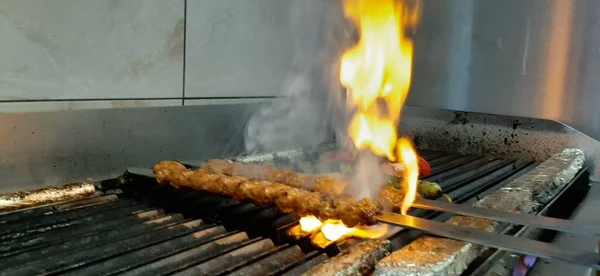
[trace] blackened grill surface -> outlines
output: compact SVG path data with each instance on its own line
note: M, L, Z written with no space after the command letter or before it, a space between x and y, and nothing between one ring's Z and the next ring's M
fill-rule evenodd
M295 239L287 235L288 230L297 225L299 217L294 214L283 214L274 208L258 207L222 196L186 189L175 189L169 186L157 184L153 178L138 172L143 170L129 170L118 182L126 182L121 187L125 193L117 195L107 195L24 210L0 215L0 275L60 274L79 275L109 275L119 273L127 275L218 275L222 274L243 275L298 275L323 262L357 241L352 239L344 239L322 248L312 245L308 236ZM533 162L505 160L493 157L465 155L424 150L421 154L432 166L432 175L425 179L438 182L458 203L466 202L491 189L499 187L506 180L530 168ZM265 155L260 159L246 159L255 162L280 162L289 168L299 163L316 159L318 153L289 151L284 154ZM393 249L397 249L410 235L403 231L389 234ZM413 215L432 218L436 213L414 210ZM114 189L110 184L105 189Z

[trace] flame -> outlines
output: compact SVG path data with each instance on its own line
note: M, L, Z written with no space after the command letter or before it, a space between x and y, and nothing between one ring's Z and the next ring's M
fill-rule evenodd
M300 225L303 232L312 232L320 228L320 230L328 241L336 241L343 237L352 237L376 239L383 237L387 232L389 226L385 224L367 227L368 226L359 226L351 228L347 227L341 222L337 220L328 220L323 222L312 216L309 216L300 218Z
M400 119L402 108L408 95L411 79L413 44L411 40L405 36L405 29L416 25L420 16L418 7L411 9L399 1L391 0L345 0L345 11L348 17L352 19L360 29L361 38L356 45L344 53L341 59L340 81L347 91L349 105L354 113L347 131L357 149L368 150L393 162L399 161L404 167L404 176L407 193L402 202L401 211L405 215L415 199L418 179L418 159L410 141L405 138L399 138L397 128ZM319 229L327 240L334 241L347 236L366 238L380 238L387 233L387 225L348 228L340 222L330 220L323 222L313 217L304 217L300 221L302 231L311 232Z
M411 11L405 4L392 0L345 0L346 12L360 28L361 39L355 46L343 54L341 61L340 82L347 89L349 101L355 112L348 129L349 134L358 149L367 149L378 155L383 156L392 162L399 160L405 167L404 173L408 192L403 201L401 210L404 215L415 198L418 175L418 165L417 156L409 140L402 138L398 139L397 126L400 120L401 111L409 91L411 76L413 49L413 42L405 36L405 28L416 25L419 16L418 8Z
M312 232L320 228L323 224L320 220L313 216L306 216L308 217L303 217L300 219L300 223L301 229L303 232Z
M344 225L340 222L326 222L321 229L324 235L328 240L333 241L337 240L344 236L346 236L353 231L353 228L349 228Z
M409 209L414 201L416 197L419 167L418 169L418 159L414 149L409 139L404 138L400 138L397 145L398 153L400 157L401 162L405 165L405 169L403 172L404 179L407 187L406 191L401 207L401 214L406 215Z

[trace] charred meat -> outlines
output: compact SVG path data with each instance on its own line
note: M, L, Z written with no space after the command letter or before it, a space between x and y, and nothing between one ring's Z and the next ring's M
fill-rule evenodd
M328 176L315 176L307 174L294 172L289 170L281 170L272 165L263 165L242 163L218 159L220 160L209 160L202 165L202 168L210 172L224 174L230 176L238 176L248 178L254 180L262 180L284 184L293 187L300 188L323 193L330 195L340 195L348 183Z
M173 161L162 161L154 166L154 172L158 182L167 182L176 187L186 187L231 196L241 201L250 201L258 205L275 206L284 213L295 212L301 216L313 215L323 221L330 219L341 220L347 227L353 227L357 225L372 225L377 223L376 216L380 214L383 208L380 204L366 198L358 201L352 198L332 196L318 191L312 191L272 181L258 180L252 180L246 177L224 174L228 172L235 175L225 167L219 171L205 168L193 171L188 169L180 163Z

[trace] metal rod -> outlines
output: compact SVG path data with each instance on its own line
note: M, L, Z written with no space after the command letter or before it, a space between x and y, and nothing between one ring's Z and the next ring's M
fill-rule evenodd
M411 205L416 208L451 213L467 216L487 219L504 222L541 228L577 234L592 236L600 236L600 222L587 222L559 219L550 217L515 213L495 210L491 209L477 208L465 205L453 204L441 201L428 200L419 198Z
M536 256L541 258L558 260L593 268L597 270L600 269L600 254L596 253L558 247L548 243L511 236L464 227L454 225L420 218L393 213L385 212L377 218L381 222L401 226L413 228L444 237L496 248L508 251Z

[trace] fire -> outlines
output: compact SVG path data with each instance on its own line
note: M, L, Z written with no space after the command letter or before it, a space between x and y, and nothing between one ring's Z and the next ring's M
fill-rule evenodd
M360 40L356 45L344 53L341 59L340 82L347 90L349 106L353 109L353 116L348 128L348 132L355 146L361 150L368 150L393 162L399 162L405 167L404 176L407 193L401 205L401 212L405 215L415 199L418 179L418 159L410 141L405 138L399 138L397 128L400 119L402 108L408 95L411 79L413 43L405 34L406 28L415 26L419 20L418 7L411 9L401 2L394 0L345 0L345 12L356 23L360 31ZM366 238L380 238L387 232L387 224L374 227L361 227L349 228L337 221L328 221L322 222L315 218L306 217L300 220L302 228L314 231L319 228L327 240L334 241L346 236L354 236Z
M301 217L300 222L301 230L305 232L312 232L320 228L323 224L320 220L313 216L309 216L305 217Z
M418 163L417 156L409 140L402 138L398 139L397 126L400 120L401 111L409 91L411 80L413 42L405 36L405 28L416 25L418 18L417 9L413 9L412 15L406 5L393 0L345 0L346 12L360 28L361 40L343 55L341 61L341 84L347 89L349 100L355 110L348 132L357 149L367 149L393 162L398 161L405 166L404 174L408 192L403 201L401 210L405 215L415 198L418 175Z
M397 145L398 151L398 155L401 161L405 166L403 173L404 178L407 186L406 193L401 206L401 214L406 215L409 209L416 198L418 177L419 176L418 172L419 172L417 156L413 148L411 143L408 139L404 138L400 138Z
M333 241L337 240L342 237L347 235L354 230L352 229L354 228L349 228L344 225L340 222L326 222L326 223L321 229L324 235L328 240Z
M344 224L338 221L326 221L321 228L322 233L324 234L325 238L331 241L334 241L346 236L350 236L354 237L375 239L383 237L387 232L389 226L385 224L374 226L369 227L363 226L359 226L351 228L346 227Z

